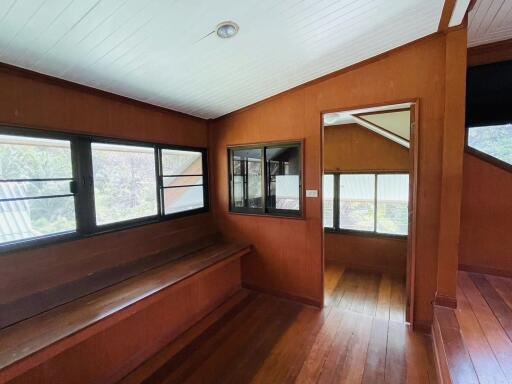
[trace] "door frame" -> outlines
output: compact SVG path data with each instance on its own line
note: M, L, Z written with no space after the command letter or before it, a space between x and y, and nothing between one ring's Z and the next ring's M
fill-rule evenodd
M325 234L323 227L323 185L324 163L324 132L323 115L327 113L338 112L346 112L361 109L369 109L398 104L411 103L410 145L409 150L409 232L407 240L406 275L406 321L414 325L415 291L416 247L417 225L418 176L419 166L419 153L420 131L419 119L420 117L420 101L417 97L412 99L403 99L363 105L358 105L350 107L342 106L335 108L320 111L320 154L321 158L320 165L320 184L321 188L320 193L321 218L320 223L322 236L321 254L322 252L322 306L325 300L324 293L325 256L324 251Z

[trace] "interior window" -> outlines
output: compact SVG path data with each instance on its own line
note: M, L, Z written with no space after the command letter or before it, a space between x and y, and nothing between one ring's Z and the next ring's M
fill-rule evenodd
M505 124L501 125L496 125L473 127L468 127L468 136L467 138L469 147L508 164L512 165L512 124Z
M157 215L156 175L155 166L155 149L151 147L92 142L91 146L94 187L94 197L96 220L96 225L102 225L125 221Z
M298 146L278 146L265 148L266 168L266 178L267 190L266 205L268 209L289 210L298 211L300 208L300 197L299 193L300 189L300 155Z
M203 163L203 152L168 149L161 149L161 155L162 181L161 188L163 196L164 214L168 215L188 211L205 208Z
M62 233L76 231L74 196L70 189L73 178L70 141L11 135L0 135L0 243L6 243Z
M230 188L231 210L238 212L299 216L301 212L301 147L299 143L278 144L231 148L229 152L230 164Z

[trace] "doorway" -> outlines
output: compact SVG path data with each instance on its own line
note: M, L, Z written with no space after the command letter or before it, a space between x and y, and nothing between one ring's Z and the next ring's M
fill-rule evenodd
M322 181L324 276L324 304L373 315L387 313L391 320L409 322L413 321L414 289L415 202L417 155L417 134L415 126L417 107L417 102L401 103L327 112L322 115L322 138L323 142Z

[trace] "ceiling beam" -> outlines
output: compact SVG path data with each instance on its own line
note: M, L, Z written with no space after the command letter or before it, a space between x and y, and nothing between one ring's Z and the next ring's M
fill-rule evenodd
M505 61L512 60L512 39L507 39L509 40L505 40L478 46L468 48L467 63L469 68L475 66L495 63Z
M362 118L356 115L350 115L356 122L358 124L390 140L407 148L410 148L410 142L405 139L381 127Z
M447 30L449 27L450 20L454 9L456 4L456 0L445 0L440 20L439 24L438 29L439 32L443 32Z

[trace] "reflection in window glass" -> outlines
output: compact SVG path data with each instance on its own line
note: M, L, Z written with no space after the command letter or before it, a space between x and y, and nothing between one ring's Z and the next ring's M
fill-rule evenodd
M334 175L330 174L323 175L323 226L327 228L334 228L334 215L333 217L334 209Z
M96 221L97 225L101 225L157 215L155 159L154 148L137 146L99 143L91 143L93 169Z
M262 153L260 149L232 149L232 180L233 184L232 189L232 203L235 208L260 208L263 206L262 191Z
M271 209L292 210L300 210L300 155L298 146L285 146L281 147L278 146L266 148L267 189L266 206Z
M70 183L72 179L71 149L69 140L54 140L12 135L0 135L0 243L4 243L75 231L76 225L74 202L74 197L70 191Z
M379 174L377 178L377 232L382 233L402 235L407 235L408 231L408 211L409 189L409 176L406 174Z
M339 197L339 225L341 229L346 229L366 231L374 231L375 197L375 176L370 174L342 174L339 179L340 196Z
M201 152L180 150L163 149L161 152L162 164L162 181L164 212L166 215L203 208L205 206L204 197L203 172L203 156Z
M468 146L507 163L512 165L512 124L476 127L470 127L468 130Z

